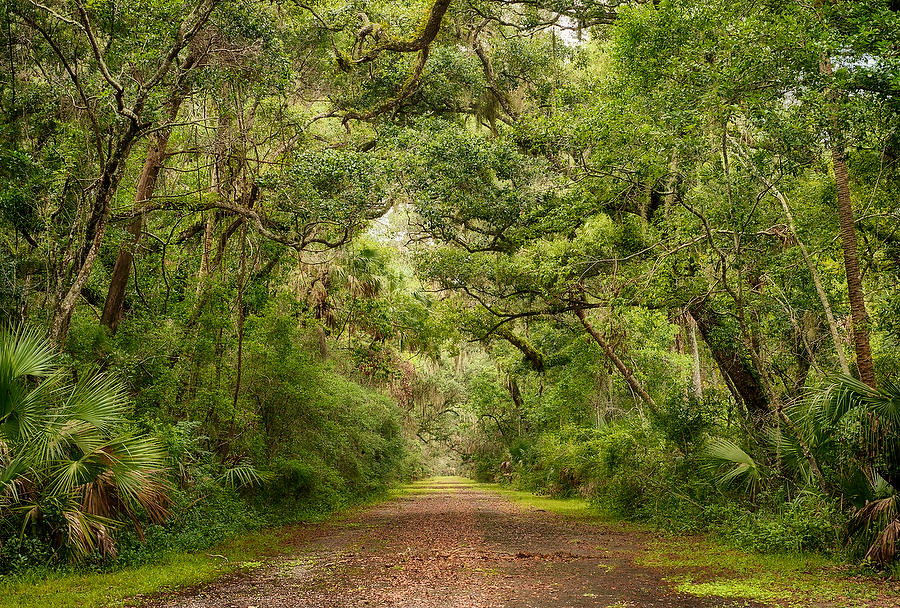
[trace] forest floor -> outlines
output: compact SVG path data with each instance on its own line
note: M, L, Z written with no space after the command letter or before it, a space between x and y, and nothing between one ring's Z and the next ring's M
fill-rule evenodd
M242 571L213 584L138 601L136 605L160 608L396 607L410 608L577 607L631 608L635 607L780 606L843 606L900 607L900 587L894 582L851 576L840 567L815 558L767 558L730 550L693 537L666 538L635 526L588 515L585 503L535 498L454 478L437 478L414 486L394 500L321 524L311 524L299 529L295 550L262 563L251 563Z

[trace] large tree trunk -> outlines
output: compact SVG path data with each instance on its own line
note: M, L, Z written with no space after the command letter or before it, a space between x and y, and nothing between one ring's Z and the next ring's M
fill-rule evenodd
M143 209L153 196L160 171L166 158L169 139L172 131L171 127L164 127L150 136L149 148L135 194L134 205L135 216L125 229L129 234L120 246L117 258L114 266L100 323L108 327L114 335L122 316L126 292L135 252L141 242L143 222ZM166 112L169 121L174 120L189 90L187 82L191 70L200 64L200 52L192 48L180 66L180 73L177 84L167 105Z
M838 202L838 211L845 268L852 319L853 338L857 359L856 363L860 380L871 387L875 388L875 375L869 339L868 320L857 253L857 244L852 205L849 188L849 178L845 160L843 146L835 144L832 150Z
M110 205L121 181L132 145L143 127L140 123L148 98L171 70L173 63L184 48L189 46L194 38L206 23L220 0L203 0L179 23L173 45L167 49L160 64L149 80L137 88L135 98L131 107L126 107L123 101L125 88L104 71L104 75L112 88L117 102L117 113L126 121L120 135L109 139L115 146L104 164L98 180L92 206L87 221L82 252L77 261L77 271L70 287L58 296L48 333L50 339L58 344L63 341L67 333L72 314L98 256L109 218ZM80 7L84 29L89 26L87 13ZM100 54L95 45L94 51L103 66Z
M620 372L630 387L653 411L657 410L656 403L640 383L635 377L631 369L619 358L610 345L603 337L587 320L584 310L579 308L575 310L575 313L585 328L597 344L601 347L605 354Z
M751 358L744 343L735 331L730 331L726 325L724 316L712 310L707 303L692 307L691 314L719 369L735 396L741 400L751 414L767 414L770 409L769 399L758 370L753 367Z

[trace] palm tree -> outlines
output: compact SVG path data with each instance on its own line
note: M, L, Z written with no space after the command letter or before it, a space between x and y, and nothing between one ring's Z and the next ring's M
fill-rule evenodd
M126 517L137 526L141 515L158 522L166 515L168 500L164 451L153 438L124 430L128 400L122 386L108 375L93 371L74 383L69 379L49 342L33 329L0 330L0 523L25 532L41 533L79 558L96 551L108 556L116 554L112 533Z

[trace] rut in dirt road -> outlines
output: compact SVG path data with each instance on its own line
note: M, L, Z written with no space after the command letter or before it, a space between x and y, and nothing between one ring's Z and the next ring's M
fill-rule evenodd
M497 495L452 480L434 482L413 495L370 508L340 522L318 526L312 539L292 556L275 560L256 572L187 594L156 602L155 606L190 608L358 607L393 606L406 608L583 607L686 607L733 606L734 600L697 597L676 593L657 570L635 565L634 559L648 538L642 534L565 518L543 511L524 509Z

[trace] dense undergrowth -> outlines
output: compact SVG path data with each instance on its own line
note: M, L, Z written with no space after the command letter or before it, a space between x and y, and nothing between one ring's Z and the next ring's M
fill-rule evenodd
M866 544L848 539L849 507L839 498L781 479L751 495L739 486L720 484L714 465L703 449L704 441L699 438L685 449L677 447L658 425L638 419L626 419L609 424L600 429L568 426L556 431L547 431L530 440L520 440L506 453L485 454L470 462L474 474L482 480L495 480L518 488L553 497L582 497L602 511L618 518L648 523L660 529L675 533L708 533L725 544L761 553L780 554L817 553L841 559L860 560L865 552ZM894 575L900 574L895 566Z
M237 401L229 391L215 391L216 368L222 361L197 359L182 363L179 355L185 344L166 338L166 328L153 329L150 324L125 328L115 338L92 326L75 327L63 361L63 373L78 376L99 360L111 376L124 378L133 401L133 418L123 423L133 431L152 438L165 454L166 514L155 523L144 510L130 511L93 534L108 543L86 553L74 550L64 514L53 510L57 500L47 489L35 488L3 512L0 544L0 574L28 580L53 571L108 571L162 561L173 555L205 549L241 534L269 526L316 519L385 492L391 485L416 473L422 466L409 448L398 405L377 388L364 386L309 349L303 331L291 318L274 313L248 321L244 367L244 388ZM198 341L191 345L197 350L205 346ZM39 515L28 519L28 508Z

